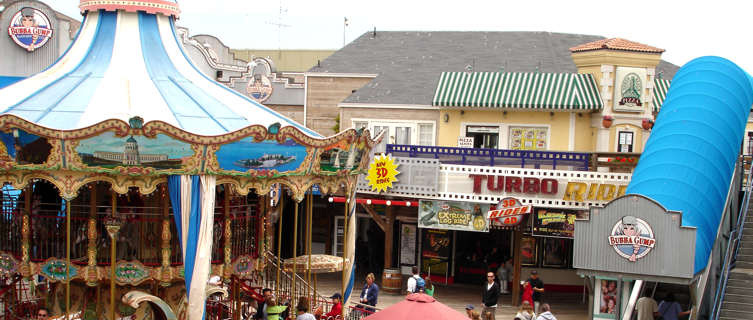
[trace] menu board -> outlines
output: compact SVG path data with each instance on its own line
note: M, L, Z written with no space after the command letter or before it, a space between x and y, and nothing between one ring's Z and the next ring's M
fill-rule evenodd
M535 236L541 236L574 238L574 223L578 215L576 211L562 210L553 210L549 211L545 209L537 209L535 211L532 229L532 234Z
M414 224L400 224L400 265L416 265L416 242L417 238L416 236L417 226Z
M488 232L489 228L489 223L485 217L490 208L489 204L449 201L425 200L419 200L419 220L418 224L419 228L427 228L447 230L453 230L483 232Z
M539 127L510 127L510 139L509 148L515 150L547 150L547 128Z

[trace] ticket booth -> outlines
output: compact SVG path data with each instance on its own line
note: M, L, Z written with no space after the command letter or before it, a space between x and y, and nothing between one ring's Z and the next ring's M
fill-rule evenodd
M698 277L694 277L693 271L695 252L696 228L682 226L682 213L667 210L651 199L641 195L627 195L614 200L602 208L591 208L589 215L575 222L574 249L574 265L579 275L587 279L589 290L589 319L626 319L634 307L634 303L643 292L650 291L653 295L659 286L687 295L691 304L697 294ZM658 302L662 297L654 297Z

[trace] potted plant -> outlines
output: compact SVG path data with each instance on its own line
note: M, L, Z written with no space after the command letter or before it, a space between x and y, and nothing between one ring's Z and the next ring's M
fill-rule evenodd
M604 117L603 115L602 123L603 127L607 128L611 127L612 124L614 119L613 117L609 115L605 115Z
M642 126L644 130L651 130L654 124L654 122L652 119L648 118L644 118L642 121Z

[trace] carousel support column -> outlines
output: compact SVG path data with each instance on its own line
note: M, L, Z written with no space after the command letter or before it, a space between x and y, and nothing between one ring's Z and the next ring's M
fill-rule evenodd
M521 244L522 232L519 227L515 227L513 239L513 265L512 289L512 299L511 303L514 307L519 305L521 292L520 293L521 265L521 261L520 248Z
M33 190L32 183L29 184L24 191L24 212L22 218L22 226L21 230L22 240L22 252L21 273L23 277L27 278L31 275L30 260L31 222L30 214L32 209L32 204Z
M71 232L71 199L65 198L66 214L66 284L65 313L67 319L70 313L70 284L71 250L70 244Z
M89 207L90 209L87 230L88 241L87 254L88 260L85 278L88 286L98 286L99 283L96 271L97 241L97 222L96 218L97 210L96 206L97 202L97 185L94 184L89 187L90 193L90 200Z
M110 320L115 320L115 304L116 284L115 279L116 257L117 236L121 226L118 220L115 220L114 216L116 215L117 209L117 195L113 189L111 196L111 204L113 217L106 226L106 229L111 239L110 280Z
M161 270L160 275L161 286L169 286L172 278L172 275L170 267L171 263L170 258L172 253L170 244L172 236L170 225L171 223L169 215L169 199L166 186L163 186L161 190L162 192L162 221L161 244Z
M292 287L290 297L291 304L295 301L296 279L297 274L296 273L297 261L296 256L297 258L297 244L298 238L297 240L298 230L298 220L300 201L296 200L294 211L294 225L293 252L292 275Z
M343 259L342 282L342 291L343 299L345 299L345 293L347 285L347 270L346 266L347 254L347 248L348 240L347 242L348 228L348 217L350 202L350 188L347 188L346 193L346 200L344 203L344 216L343 239ZM345 308L347 301L342 300L342 306L343 304L342 313L343 319L345 315Z
M311 286L311 267L312 259L311 255L312 251L312 242L311 244L312 236L312 207L313 195L310 191L306 205L307 213L306 222L307 220L306 240L306 249L308 257L307 268L306 273L306 283L307 281L306 293L309 297L313 294L310 290ZM311 298L309 302L313 301Z
M282 263L281 254L282 234L284 206L285 201L284 200L284 190L280 189L279 212L278 222L277 253L277 265L275 287L275 291L276 295L280 296L280 270L283 266Z
M232 233L231 225L232 223L230 213L230 184L224 184L224 197L223 201L224 213L223 212L224 218L223 224L224 230L223 265L223 276L226 283L231 277L231 259L232 249L231 251Z

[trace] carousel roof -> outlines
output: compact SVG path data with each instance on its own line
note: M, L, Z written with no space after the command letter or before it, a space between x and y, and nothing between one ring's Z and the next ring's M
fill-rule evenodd
M267 126L276 123L286 126L293 126L313 137L320 137L316 133L264 106L247 98L204 75L191 61L183 50L176 34L174 19L180 13L176 2L161 0L117 1L94 1L82 0L80 6L85 15L84 21L74 42L54 64L42 72L0 90L0 112L4 115L14 115L39 125L58 130L70 130L82 128L113 118L125 121L136 116L143 118L145 122L159 120L195 134L206 135L219 135L257 124Z

